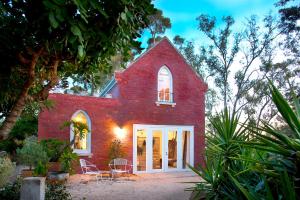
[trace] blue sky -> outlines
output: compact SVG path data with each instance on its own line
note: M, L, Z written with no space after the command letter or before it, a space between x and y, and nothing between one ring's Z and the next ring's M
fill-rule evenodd
M200 32L197 28L197 23L196 18L201 14L208 14L217 17L218 21L223 16L229 15L233 16L236 22L234 29L241 30L242 24L245 20L246 17L250 17L252 15L258 15L262 17L272 11L273 15L277 13L276 7L274 5L278 0L155 0L154 3L155 7L162 10L165 16L171 18L172 28L167 30L165 35L168 36L171 41L175 35L179 35L189 40L193 40L198 44L200 43L199 39L203 38ZM144 48L149 37L147 33L144 33L142 39Z

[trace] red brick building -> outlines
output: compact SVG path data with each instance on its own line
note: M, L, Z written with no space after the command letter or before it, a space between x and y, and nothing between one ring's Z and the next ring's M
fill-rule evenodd
M39 139L54 138L65 140L72 140L74 136L72 127L64 129L60 128L63 122L72 120L84 122L89 126L89 132L85 134L83 138L75 137L74 151L95 164L101 169L107 168L108 154L109 147L113 140L119 139L126 153L126 158L133 162L133 173L144 172L175 171L186 170L186 163L194 165L203 163L203 156L205 145L204 137L205 127L205 93L208 87L197 75L167 38L165 38L130 64L128 68L122 72L117 72L103 91L100 97L79 96L66 94L52 94L48 97L56 103L52 110L45 110L39 114L39 129L38 133Z

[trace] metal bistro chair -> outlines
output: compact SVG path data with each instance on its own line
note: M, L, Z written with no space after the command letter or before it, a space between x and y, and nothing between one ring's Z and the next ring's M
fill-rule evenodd
M133 165L131 165L129 161L126 159L120 158L116 158L110 161L109 165L111 172L112 178L114 178L116 174L125 174L127 175L127 179L129 180L129 176L130 170L131 170Z
M99 175L102 181L102 173L104 173L104 171L100 171L96 166L96 165L93 164L84 159L80 159L80 164L82 172L82 174L91 175L96 175L96 180L98 184Z

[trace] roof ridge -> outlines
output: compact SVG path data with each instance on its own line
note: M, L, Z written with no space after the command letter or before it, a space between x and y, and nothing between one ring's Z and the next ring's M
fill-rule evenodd
M157 46L162 42L165 40L170 44L184 61L191 69L195 74L197 78L207 86L207 84L204 80L195 70L187 61L185 57L183 55L175 46L169 39L167 36L163 36L161 40L157 42L151 47L149 48L130 63L127 65L126 69L120 72L115 72L114 71L114 76L117 73L123 74L121 73L123 73L139 60L147 54L153 49ZM114 84L111 86L115 86L113 85L117 84L117 80L115 80ZM104 87L108 87L110 85L109 84ZM115 77L116 76L112 77L115 78ZM103 92L102 95L104 94Z
M166 38L166 39L176 51L183 59L185 63L189 66L196 75L203 83L207 85L203 78L203 77L200 76L195 70L187 61L187 60L183 55L175 46L169 39L169 38L165 36L164 38Z
M171 45L176 51L183 59L186 64L190 67L195 74L203 83L207 85L203 78L198 74L192 66L188 63L186 59L183 55L174 45L167 36L163 36L161 40L156 43L151 47L145 51L145 52L141 54L132 62L128 64L127 68L123 71L121 73L125 72L129 67L135 63L146 54L148 53L164 40L167 40L170 45L171 43Z
M135 59L130 63L127 65L126 69L121 72L121 73L125 72L128 68L139 60L153 49L164 40L168 40L170 42L168 38L165 36L160 40L161 41L156 42L153 46L149 48L144 52L141 54Z

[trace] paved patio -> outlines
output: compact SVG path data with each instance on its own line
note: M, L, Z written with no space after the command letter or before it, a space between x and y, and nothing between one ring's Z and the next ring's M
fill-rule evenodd
M124 200L128 199L137 200L182 200L189 199L191 192L185 191L183 190L193 185L194 184L184 183L182 182L193 182L198 181L201 179L192 172L172 172L170 173L162 173L146 174L132 175L129 180L123 177L113 181L104 180L97 183L94 177L90 177L85 175L75 175L71 176L68 182L67 187L71 194L73 199L82 199L84 198L88 200L116 200L120 199Z

